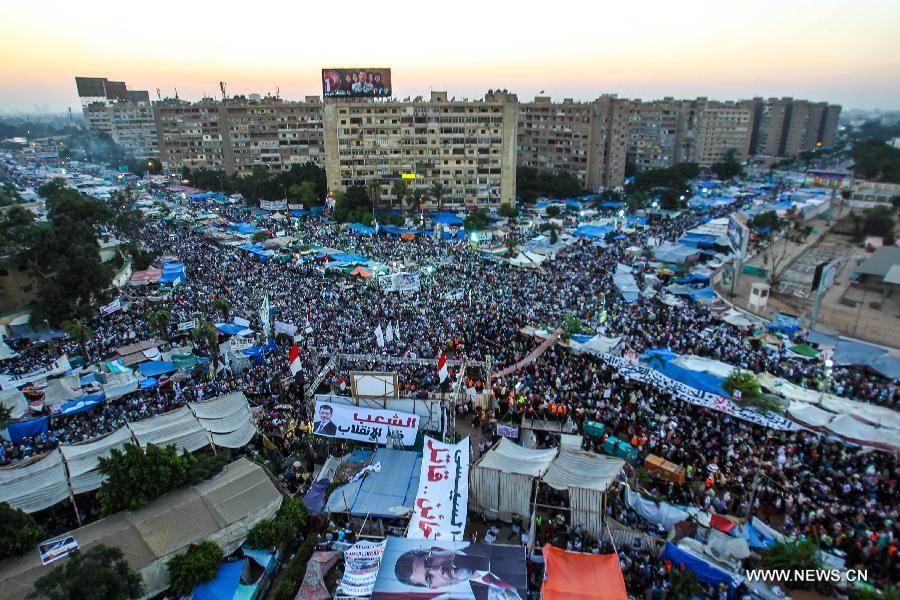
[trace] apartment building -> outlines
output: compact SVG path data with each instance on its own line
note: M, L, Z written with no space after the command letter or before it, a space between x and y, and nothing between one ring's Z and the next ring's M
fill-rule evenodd
M519 104L517 122L517 143L518 165L545 171L570 173L586 189L621 186L624 181L625 159L625 135L627 123L627 102L607 95L590 102L576 102L569 98L555 104L549 96L537 96L533 102Z
M156 127L159 133L160 160L166 168L178 170L184 167L191 169L204 168L239 175L247 174L260 167L273 171L289 170L292 165L312 162L321 166L325 163L322 124L322 102L317 96L309 96L303 101L286 101L272 96L260 97L255 95L248 97L239 96L223 101L205 99L194 103L177 100L166 100L155 104Z
M81 102L86 128L106 133L128 153L140 159L155 158L159 151L152 105L147 91L139 90L128 90L125 83L110 81L106 78L84 77L76 77L76 86Z
M431 192L435 184L442 184L441 206L450 207L476 206L483 207L515 202L515 191L517 97L504 91L489 91L481 101L448 99L446 92L432 92L429 99L373 101L326 99L323 111L326 175L332 192L342 191L352 186L380 185L382 203L400 208L391 190L393 182L407 176L409 198L422 194L432 206L437 203Z
M751 149L751 153L755 155L775 157L784 157L795 156L804 151L811 151L821 147L832 147L836 141L838 122L841 109L840 105L830 105L824 102L814 102L789 98L756 98L752 101L757 116Z
M746 160L749 155L753 128L754 108L749 102L726 102L710 101L705 98L699 98L691 104L696 118L695 134L693 142L692 162L696 162L702 167L708 167L723 160L729 151L735 151L738 160Z

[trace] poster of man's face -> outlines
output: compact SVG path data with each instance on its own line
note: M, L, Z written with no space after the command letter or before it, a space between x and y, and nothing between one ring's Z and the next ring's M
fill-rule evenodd
M398 538L389 538L372 595L373 600L408 598L474 598L479 600L491 597L500 597L510 599L527 597L527 579L525 559L525 548L521 547Z

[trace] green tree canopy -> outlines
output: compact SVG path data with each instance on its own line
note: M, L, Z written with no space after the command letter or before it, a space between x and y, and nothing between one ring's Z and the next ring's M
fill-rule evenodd
M344 192L338 195L333 214L336 221L341 222L346 222L350 221L349 216L352 213L372 212L372 202L366 188L361 186L351 186Z
M878 139L865 139L854 144L850 150L850 155L854 161L854 170L857 177L882 182L900 183L900 150Z
M186 553L174 556L166 562L169 575L170 590L179 596L188 596L197 585L210 581L215 577L218 570L225 557L223 550L214 542L206 540L189 549Z
M19 509L13 508L6 502L1 502L0 507L0 560L21 555L35 548L39 542L44 539L45 532L32 516Z
M122 510L138 510L157 497L181 485L187 481L190 468L196 460L187 450L180 454L172 445L163 448L149 443L146 448L133 444L126 444L123 449L113 449L108 457L99 457L99 471L106 477L97 493L103 514L110 515Z
M94 334L93 330L80 320L76 319L74 320L68 320L61 323L60 328L74 341L78 343L83 357L87 361L89 358L86 347L86 343L92 338Z
M50 571L35 582L35 590L31 597L52 600L126 600L139 597L143 594L142 576L130 568L121 549L100 544L85 551L78 550L72 553L62 565Z
M484 230L489 222L487 215L483 210L479 209L469 214L464 220L464 228L468 233Z
M714 163L710 168L720 180L728 180L743 174L743 167L739 159L735 149L729 149L726 153L722 161Z

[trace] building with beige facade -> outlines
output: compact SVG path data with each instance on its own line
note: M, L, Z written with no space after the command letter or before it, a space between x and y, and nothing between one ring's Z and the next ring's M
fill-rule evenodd
M260 167L274 172L288 170L294 165L312 162L320 166L324 165L321 100L316 96L307 97L304 101L285 101L277 97L238 96L224 101L207 99L192 103L179 100L165 100L155 104L156 127L159 133L160 160L166 168L177 170L182 168L222 170L231 175L247 174Z
M129 154L139 159L156 158L159 151L153 111L148 92L143 90L129 90L124 82L114 82L105 78L83 77L76 77L76 86L81 103L86 128L106 133Z
M602 187L616 187L623 185L625 168L625 142L628 102L612 96L604 96L591 102L576 102L569 98L555 104L549 96L538 96L531 102L518 104L517 141L518 165L544 171L569 173L586 189L597 190Z
M790 98L756 98L751 101L755 107L756 117L751 154L770 157L792 157L806 151L812 151L818 148L831 148L836 143L838 124L841 107L823 102L815 102Z
M446 207L486 207L515 202L515 190L517 97L504 91L489 91L481 101L448 99L446 92L432 92L429 99L372 101L345 99L327 99L324 104L323 119L325 166L329 188L333 192L343 191L353 186L380 185L382 204L400 208L392 191L393 183L406 175L409 186L408 197L415 198L421 195L426 206L434 207L437 203L431 190L439 183L444 191L439 204Z

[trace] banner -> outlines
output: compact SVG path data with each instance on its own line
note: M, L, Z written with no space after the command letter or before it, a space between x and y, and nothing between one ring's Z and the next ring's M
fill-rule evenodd
M312 431L315 435L373 443L384 444L390 437L406 446L414 445L419 425L419 415L350 405L326 403L317 399L315 415Z
M518 370L523 367L532 363L548 349L556 343L563 333L563 329L556 329L549 338L545 340L530 353L525 357L516 363L491 376L497 378L503 377Z
M292 324L280 322L276 320L274 322L274 331L276 336L282 333L292 338L296 335L298 328L297 326Z
M504 425L498 424L496 428L496 434L500 436L515 439L519 438L519 431L518 427Z
M249 328L251 324L249 320L244 318L235 316L232 320L234 324L245 328Z
M407 532L407 538L422 538L436 540L464 540L468 498L469 444L468 437L456 444L450 445L426 436L422 459L418 490L411 520Z
M280 210L287 209L287 199L281 200L260 200L260 208L263 210L272 211L276 211Z
M107 316L119 310L122 308L120 299L118 298L109 304L100 307L100 312L102 316Z
M344 552L344 573L338 588L339 592L352 596L363 596L367 597L371 595L375 584L387 541L387 539L379 542L359 541Z
M40 381L52 376L64 373L72 368L66 355L64 355L53 362L49 367L21 375L4 375L0 376L0 390L4 391L22 386L29 382L35 382Z
M528 598L527 585L526 548L522 546L510 546L464 542L423 540L389 537L371 597L373 600L428 598L512 600Z
M386 276L380 277L378 281L383 291L388 292L416 291L420 291L420 273L416 272L411 273L399 272Z
M197 325L196 319L193 320L182 322L178 324L177 329L180 332L193 330Z
M790 431L803 429L799 425L783 417L773 414L764 414L749 408L740 407L727 398L713 393L700 390L674 380L655 369L638 364L630 363L624 358L608 354L597 354L600 358L610 366L616 369L619 375L628 379L641 382L667 392L680 399L694 405L720 411L740 419L773 429Z
M80 546L73 536L63 538L39 543L39 549L42 565L46 565L67 556L73 551L79 549Z
M271 315L270 303L267 293L259 310L259 317L261 324L263 333L267 338L271 333L271 325L270 321Z

